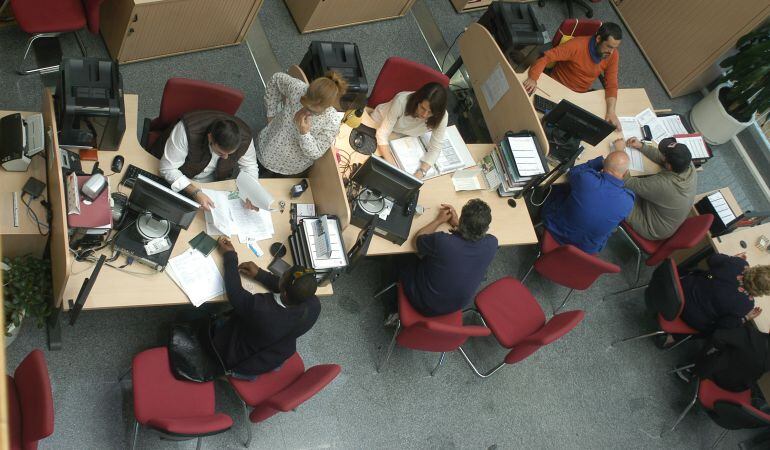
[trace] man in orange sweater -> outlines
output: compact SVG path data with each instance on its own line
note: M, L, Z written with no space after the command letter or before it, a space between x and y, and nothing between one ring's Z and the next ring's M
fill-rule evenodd
M618 65L619 55L617 51L622 37L622 30L616 23L607 22L602 25L594 36L575 37L567 42L549 50L530 67L527 80L523 83L525 90L530 94L534 93L540 75L548 64L556 62L550 76L564 85L576 92L587 92L600 74L604 73L605 81L606 114L605 119L614 124L619 131L621 126L615 111L618 88Z

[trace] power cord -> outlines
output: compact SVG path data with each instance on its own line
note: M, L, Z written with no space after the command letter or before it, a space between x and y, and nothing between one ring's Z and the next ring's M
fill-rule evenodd
M39 235L46 236L50 233L47 231L43 233L43 228L50 230L50 228L48 224L40 221L36 213L31 207L31 200L29 201L25 200L26 192L22 192L21 197L22 202L25 206L27 210L28 216L35 222L38 229ZM46 211L48 211L48 204L45 200L41 200L41 204L42 204Z
M443 73L444 69L444 65L447 57L451 50L454 46L458 39L464 32L464 30L457 35L450 46L447 50L441 64L440 69Z

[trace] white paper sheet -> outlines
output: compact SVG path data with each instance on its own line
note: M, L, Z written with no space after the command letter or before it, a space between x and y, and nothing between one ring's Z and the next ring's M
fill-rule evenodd
M634 137L641 140L642 138L642 130L636 117L619 117L624 138L626 140ZM625 150L630 159L629 169L633 171L642 172L644 171L643 158L643 154L638 150L630 147L626 147ZM643 118L647 118L645 112L650 110L646 110L642 112ZM614 150L613 144L610 143L611 150Z
M665 137L671 137L676 134L687 134L688 132L682 122L681 118L677 115L658 117L658 122L664 127L665 131Z
M533 176L545 173L545 171L534 140L530 135L525 137L508 137L508 143L511 149L516 165L520 177L524 177Z
M710 202L714 208L719 217L722 221L725 226L737 218L729 205L724 198L721 192L716 192L708 196Z
M274 229L270 211L266 209L255 211L246 208L242 199L238 196L228 192L203 189L204 193L214 201L216 207L211 211L205 211L207 233L211 235L222 235L231 236L237 234L240 241L270 239L274 233Z
M239 192L240 198L244 200L249 199L252 204L253 205L261 209L271 210L274 200L270 193L265 190L255 177L245 172L240 172L236 180L236 185Z
M329 220L328 225L329 244L331 249L330 257L326 258L318 258L316 254L316 228L315 224L320 219L314 219L310 218L302 221L309 248L309 253L311 258L311 262L314 269L325 269L339 267L344 267L346 263L345 253L340 236L340 232L337 220Z
M629 157L630 161L629 166L629 170L640 172L644 172L644 166L643 162L644 156L641 151L630 147L626 147L625 151Z
M467 169L459 170L453 174L452 179L455 191L467 191L484 189L479 180L479 176L482 172L481 168L471 168Z
M421 159L426 152L419 138L410 136L397 139L390 141L390 144L394 157L401 169L410 174L414 174L421 165ZM435 168L431 167L425 177L426 178L438 175Z
M225 290L222 276L212 258L201 253L191 248L176 257L170 258L165 271L189 298L193 305L197 307L209 300L224 294Z
M681 143L686 145L690 151L693 159L704 158L708 158L709 156L708 151L706 147L705 142L701 135L694 135L696 136L678 137L675 138L678 143Z
M488 109L492 110L499 101L508 91L510 87L500 64L498 63L496 67L487 79L487 80L482 83L481 89Z

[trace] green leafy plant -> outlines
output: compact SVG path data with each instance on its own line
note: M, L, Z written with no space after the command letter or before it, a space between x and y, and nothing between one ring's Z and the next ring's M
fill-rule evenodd
M728 113L737 120L741 122L751 121L755 113L763 114L770 109L770 23L743 36L736 44L737 53L723 60L719 65L727 71L719 78L719 83L728 82L730 86L720 91L720 100Z
M36 325L41 328L52 311L51 307L52 287L50 261L27 255L14 258L3 258L3 262L9 266L10 270L4 272L3 279L4 306L7 336L10 323L18 327L24 317L34 318Z

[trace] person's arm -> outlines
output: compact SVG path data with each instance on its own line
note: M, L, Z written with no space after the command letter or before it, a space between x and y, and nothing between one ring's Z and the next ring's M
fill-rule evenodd
M666 193L672 189L672 185L669 181L659 174L643 177L628 177L624 180L626 189L627 188L633 191L637 196L655 204L660 199L666 197Z
M214 207L213 201L205 194L201 191L200 187L192 183L190 179L182 173L179 169L184 163L188 154L188 145L185 127L180 120L174 127L169 137L166 142L163 155L160 160L159 169L160 175L170 184L173 191L186 194L200 204L204 209L209 210Z
M441 153L442 143L445 138L448 119L448 113L445 112L441 121L431 133L431 137L428 143L427 150L421 159L421 168L427 171L435 164Z
M432 221L417 231L414 237L415 246L418 251L418 255L424 255L423 251L421 251L425 246L426 242L422 242L421 236L427 237L435 233L438 227L453 220L453 216L452 209L442 205L438 212L437 217ZM456 223L451 225L456 226Z
M337 118L336 113L330 115L318 116L313 120L323 120L324 122L317 133L313 133L309 131L303 134L299 130L299 143L302 153L309 158L315 160L324 155L334 142L339 132L340 122Z
M247 150L244 154L238 161L239 166L242 171L247 173L258 179L259 177L259 171L254 143L252 139Z
M224 281L227 297L229 302L238 314L247 315L255 309L258 303L258 298L243 288L241 282L240 274L238 270L238 257L235 251L230 250L223 253L224 273Z
M663 155L659 150L657 146L645 141L641 141L641 147L637 148L648 158L652 161L661 166L665 165L665 159Z
M264 270L260 268L255 276L255 280L261 284L271 292L275 293L279 293L279 282L280 278L276 275L270 272Z
M382 116L382 121L377 128L376 137L378 149L383 158L393 165L397 165L396 161L389 144L389 137L392 132L395 125L399 118L405 114L405 99L407 96L396 94L390 103L385 114Z
M545 52L543 56L537 60L535 62L530 68L528 72L528 78L523 83L525 90L530 94L534 93L537 85L537 81L547 65L553 62L569 60L574 58L575 52L575 47L568 42L562 45L559 45Z
M728 255L719 253L715 253L707 258L707 264L709 268L716 268L722 266L730 261L731 257ZM745 259L744 262L745 264Z
M610 57L607 68L604 73L604 85L606 105L606 112L605 119L615 125L617 130L621 130L621 126L616 111L616 105L618 94L618 76L619 54L616 50Z
M265 88L265 93L264 98L268 123L281 109L285 98L289 98L305 92L307 88L307 84L285 73L278 72L271 77Z
M601 156L585 162L587 163L580 164L571 168L568 173L568 180L573 187L581 184L589 180L598 180L597 172L601 171L603 168L603 158Z

